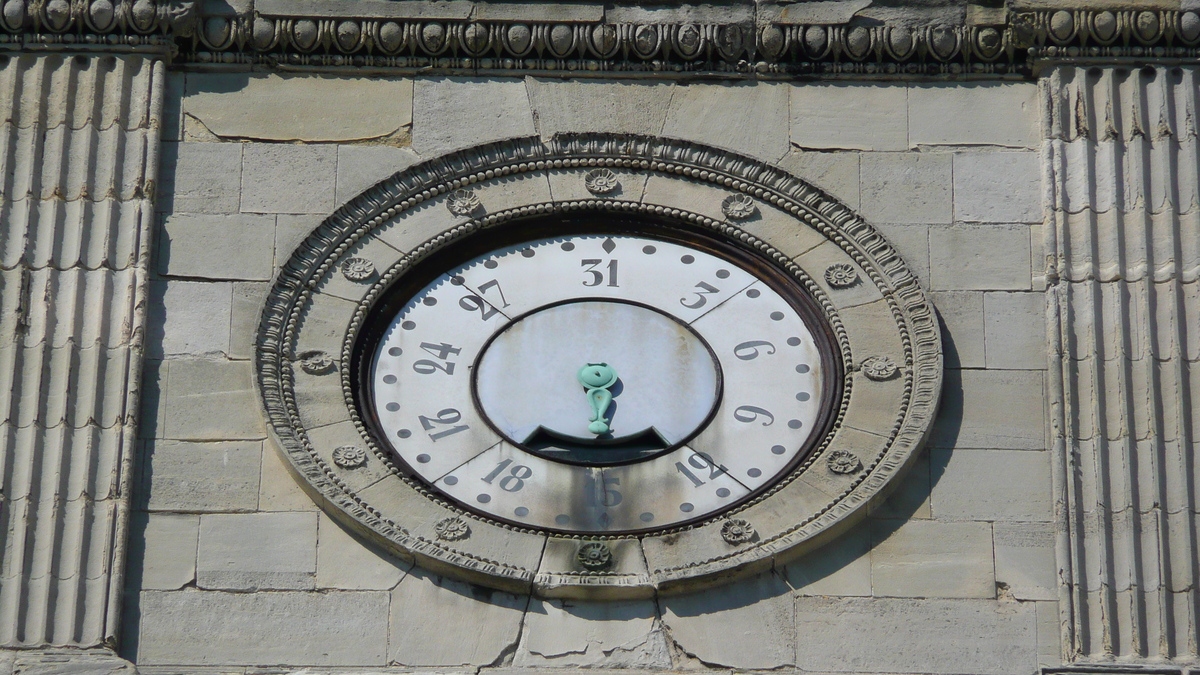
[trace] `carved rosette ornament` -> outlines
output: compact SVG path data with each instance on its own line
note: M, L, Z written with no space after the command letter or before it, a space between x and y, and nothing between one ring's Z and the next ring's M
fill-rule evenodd
M843 263L839 263L830 266L825 270L824 277L827 283L833 288L838 289L849 288L859 283L860 278L856 270L849 264Z
M367 453L362 447L348 445L336 448L332 454L334 463L338 466L345 469L353 469L365 465L367 458Z
M741 221L749 219L757 213L757 207L751 197L741 194L727 196L722 202L722 210L726 217L735 221Z
M864 360L861 365L861 370L867 378L876 381L882 381L890 379L898 373L898 367L894 361L889 356L873 356Z
M858 456L852 452L845 450L835 450L829 454L827 461L827 466L831 472L844 475L856 473L862 468L862 463Z
M747 520L736 518L731 518L723 523L721 530L721 535L724 540L730 544L737 545L747 543L751 541L756 537L757 533L753 526Z
M584 178L584 183L587 190L593 194L598 195L610 194L615 191L620 187L620 183L616 174L608 168L602 168L588 172Z
M375 274L375 266L371 261L364 258L357 257L353 257L344 261L341 266L341 270L344 277L348 280L356 282L360 282L368 280Z
M449 517L438 521L434 527L435 532L438 538L448 541L460 541L466 539L470 536L470 527L462 518L456 517Z
M470 215L481 208L481 202L477 195L471 190L467 189L460 189L451 193L446 200L447 209L452 213L459 216L466 216Z
M576 556L578 563L589 570L597 570L602 569L610 565L612 561L612 554L607 544L597 541L582 543Z
M334 368L334 360L328 353L318 350L310 350L299 355L299 363L302 370L307 373L317 375L328 373Z
M912 464L936 414L942 374L941 341L935 314L918 281L885 239L858 215L787 172L723 150L669 139L604 133L507 140L457 152L411 167L376 185L322 222L282 269L265 302L257 345L258 391L287 458L298 477L378 543L440 571L495 588L566 597L636 598L681 585L717 583L814 549L837 527L865 517L867 504ZM762 451L773 457L793 452L803 456L767 477L760 463L728 468L761 483L752 491L733 482L713 487L711 507L694 488L711 482L712 469L699 454L679 472L670 447L655 457L682 486L662 508L610 509L620 526L567 509L541 514L549 523L525 524L544 503L531 500L536 474L524 454L448 471L440 482L424 480L420 466L441 472L440 457L423 449L436 441L439 450L492 433L471 397L433 402L426 408L389 399L364 399L362 373L348 364L375 359L380 385L371 391L423 392L450 364L471 363L461 344L407 348L370 340L385 333L372 313L392 302L413 313L388 315L398 329L387 334L422 341L436 311L466 318L465 308L487 315L473 295L455 296L454 280L432 288L435 302L412 304L408 284L429 285L428 269L463 247L515 247L494 267L479 263L481 274L499 274L511 265L534 271L555 256L605 257L603 266L563 265L561 269L606 282L619 257L622 284L642 261L672 266L682 287L705 291L680 307L714 301L710 289L727 289L738 271L734 266L703 267L696 252L672 254L673 241L636 242L620 232L576 235L561 230L565 223L611 220L649 228L657 222L733 256L745 256L774 281L801 293L815 325L824 325L829 342L817 347L784 326L791 320L763 286L753 285L723 307L743 306L765 331L743 336L741 322L730 322L731 360L754 368L769 357L788 373L822 373L825 384L760 408L732 398L739 420L777 421L762 432L796 434L795 445L765 444ZM536 188L569 171L578 179L605 169L627 181L655 181L666 196L676 187L694 196L685 206L648 196L636 201L552 195ZM820 261L786 255L791 240L769 227L761 235L731 227L724 201L733 194L742 197L729 205L737 216L752 205L765 220L790 222L824 244ZM379 479L364 488L334 471L325 448L360 447L366 460L380 463ZM343 396L330 396L327 378L293 377L296 356L318 351L332 356ZM853 387L864 366L854 354L887 355L897 365L893 387ZM346 252L370 250L377 269L370 283L339 283ZM516 308L519 286L504 278L481 299ZM406 219L425 216L431 206L446 216L443 230L407 226ZM863 304L861 294L830 291L851 281L878 293L876 302ZM526 35L515 27L502 33L532 54L540 34ZM507 189L504 207L485 212L477 196ZM793 397L812 401L813 417L784 413ZM831 489L813 493L800 479L808 474ZM529 230L547 231L552 243L539 248ZM881 440L869 449L860 444L863 432ZM635 501L624 477L622 507ZM374 423L380 415L394 415L386 430ZM457 38L404 34L404 40ZM748 36L728 34L730 49Z

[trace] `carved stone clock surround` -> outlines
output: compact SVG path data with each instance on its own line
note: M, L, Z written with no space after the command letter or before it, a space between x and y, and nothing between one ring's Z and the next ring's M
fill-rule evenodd
M933 309L902 260L881 235L841 204L791 175L757 161L709 147L658 138L593 134L504 141L462 151L405 170L350 201L314 231L282 270L265 304L257 344L258 383L274 436L298 475L329 511L398 554L430 568L501 589L569 597L635 597L689 588L767 567L813 549L848 527L883 497L916 454L933 421L941 386L943 352ZM580 537L526 530L463 511L405 475L368 432L354 405L354 378L348 367L361 325L376 298L414 263L450 242L534 216L605 211L649 215L728 238L776 263L811 294L832 326L845 368L842 399L831 432L796 470L755 499L709 520L644 535ZM612 171L623 190L596 193L592 185L597 168Z

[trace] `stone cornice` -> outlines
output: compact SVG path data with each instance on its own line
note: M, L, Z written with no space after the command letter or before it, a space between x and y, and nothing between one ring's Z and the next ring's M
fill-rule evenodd
M1030 76L1041 62L1084 59L1148 61L1159 59L1193 60L1200 57L1200 14L1152 2L1153 9L1120 9L1107 0L1079 4L1093 9L1058 9L1030 0L1010 8L969 5L959 14L872 16L870 0L817 1L787 5L732 4L657 8L587 4L498 4L459 0L259 0L255 6L209 0L202 5L189 0L4 0L0 17L0 49L170 49L177 62L203 67L346 68L408 72L630 76L640 75L709 74L735 77L918 76Z

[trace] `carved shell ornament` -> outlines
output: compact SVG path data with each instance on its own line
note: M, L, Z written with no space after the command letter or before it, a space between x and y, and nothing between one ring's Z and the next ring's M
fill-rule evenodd
M608 168L601 168L589 172L584 176L584 181L586 189L593 194L598 195L608 194L616 191L620 186L620 182L616 174Z
M449 541L460 541L469 537L470 533L470 527L463 519L456 517L451 517L440 520L433 527L438 538Z
M460 189L451 193L447 198L446 205L449 211L454 214L460 216L469 216L481 207L481 202L477 195L471 190L467 189Z
M612 554L607 544L600 542L587 542L580 546L576 557L580 565L591 570L596 570L601 569L609 565L612 560Z
M333 452L333 460L336 465L342 468L349 469L357 468L363 466L367 460L367 455L365 450L361 447L348 445L336 448Z
M377 544L417 558L419 564L487 587L567 598L632 599L684 584L716 584L816 549L841 524L866 517L866 505L913 461L937 410L941 381L940 333L931 304L889 244L863 219L788 172L715 148L663 138L584 134L549 138L511 139L449 154L403 170L332 213L297 250L271 286L256 342L257 390L291 467L309 488ZM662 355L698 380L679 409L630 405L646 381L656 382ZM791 223L824 242L821 257L786 255L793 239L773 228L741 228L736 218ZM556 327L585 330L604 353L582 355L553 331L529 342L517 338ZM686 362L622 327L663 324L664 345L687 339ZM654 181L663 188L636 201L599 198L635 181ZM535 362L565 373L561 385L525 379L521 365ZM550 401L578 401L579 415L543 416ZM603 498L589 499L584 476L604 475ZM392 227L394 223L431 214L441 227ZM565 180L576 187L559 194L524 187ZM619 319L606 326L590 320L597 302ZM896 386L859 386L859 381L885 372ZM805 477L838 483L838 490L809 490ZM630 364L625 341L633 339L647 356ZM860 284L875 301L836 288ZM690 196L684 204L667 198L679 190ZM864 432L880 440L868 447L859 442Z

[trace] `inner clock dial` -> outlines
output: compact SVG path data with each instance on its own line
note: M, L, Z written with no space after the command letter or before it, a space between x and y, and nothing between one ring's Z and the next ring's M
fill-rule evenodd
M501 248L447 270L405 301L383 329L366 373L370 403L379 434L413 475L468 509L528 527L569 532L617 532L656 529L711 515L733 506L769 486L792 467L812 441L828 398L819 332L774 285L733 260L693 246L642 236L581 235L538 240Z

